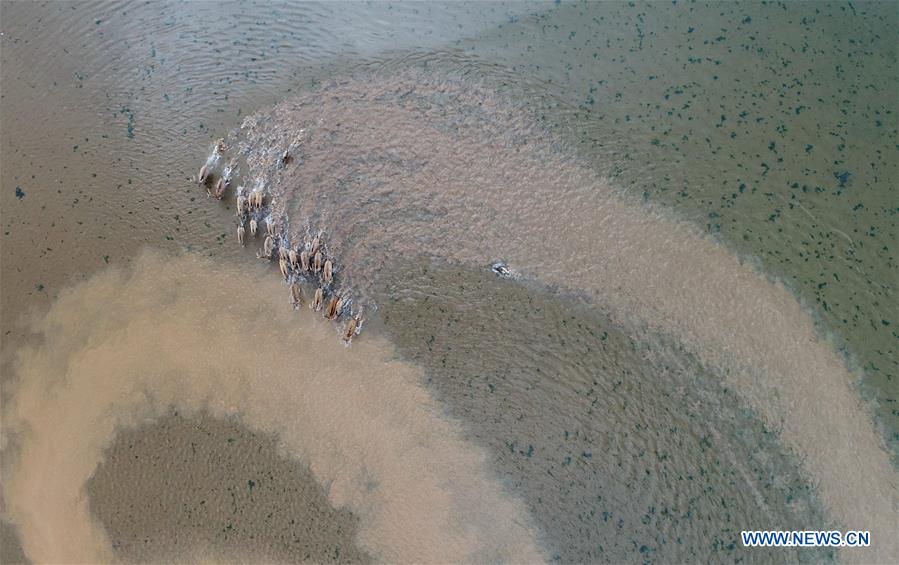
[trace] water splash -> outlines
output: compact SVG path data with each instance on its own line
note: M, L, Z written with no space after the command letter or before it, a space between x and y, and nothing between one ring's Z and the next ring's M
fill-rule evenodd
M341 285L359 297L361 303L374 304L372 286L397 258L425 254L468 265L487 265L502 256L526 278L582 293L624 325L642 325L685 348L738 393L793 450L834 518L850 527L878 531L889 523L898 480L868 413L849 384L855 379L792 294L708 237L662 210L624 200L602 177L539 125L531 107L480 82L449 72L368 72L329 81L246 119L236 137L251 171L264 177L274 218L291 217L291 239L309 227L326 230L329 247L342 264ZM296 162L279 168L278 157L293 143ZM895 546L886 542L878 549L888 556ZM848 476L865 477L854 486L845 484ZM882 529L877 538L890 538Z

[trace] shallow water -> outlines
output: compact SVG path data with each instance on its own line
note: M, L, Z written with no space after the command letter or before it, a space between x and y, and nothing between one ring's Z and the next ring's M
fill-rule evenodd
M314 561L366 562L370 559L354 545L359 522L347 511L332 508L325 492L309 471L278 454L276 439L252 433L237 421L219 420L207 415L188 419L174 411L152 425L128 432L121 432L86 486L92 512L103 525L119 558L131 562L177 561L197 546L222 560L242 555L247 560L264 558L267 562ZM126 507L120 502L124 496L132 502ZM123 492L122 484L131 485L128 493ZM166 472L178 467L179 473Z
M31 559L357 560L423 561L488 560L634 561L813 560L889 561L897 552L888 541L896 506L895 315L896 46L892 39L898 15L885 4L359 4L347 5L129 4L99 3L2 5L2 255L4 511L3 561L17 561L17 539ZM236 246L233 194L218 204L191 180L216 139L244 125L227 149L244 155L238 185L263 184L286 243L321 229L338 266L335 287L368 312L365 330L349 349L341 347L336 328L304 308L293 313L275 268ZM748 551L738 546L739 529L871 528L876 547L852 551ZM487 267L504 259L522 278L499 281ZM294 162L277 169L274 158L295 141ZM264 465L270 477L243 491ZM132 450L158 465L135 467ZM238 456L222 434L242 437ZM134 260L144 246L163 250Z
M465 422L470 439L488 446L509 487L527 503L538 524L552 542L553 558L562 562L711 561L828 560L830 552L767 553L747 550L732 542L735 529L775 522L791 528L811 521L826 522L810 486L800 477L794 462L740 399L684 352L649 336L635 342L616 324L571 297L553 297L522 284L499 280L488 272L474 272L428 260L407 265L389 277L380 301L385 327L404 355L427 368L428 384L446 404L451 415Z
M428 73L380 73L330 81L245 121L242 133L229 143L246 153L251 183L264 187L268 213L279 227L282 241L298 241L305 229L328 228L325 237L340 267L338 291L373 309L370 289L403 258L423 253L483 268L496 258L504 259L527 279L581 292L586 303L607 312L616 327L641 327L674 342L714 373L801 457L805 472L814 477L826 508L852 522L888 522L895 479L890 463L849 385L851 376L792 296L696 230L655 209L623 200L603 178L568 154L555 138L528 121L529 109L510 104L489 89L430 66ZM279 167L276 157L292 142L295 161ZM863 488L848 488L845 476L866 477ZM490 315L501 318L505 303L490 304ZM822 422L819 415L824 408L838 418ZM855 506L860 499L867 500L864 510ZM806 398L813 382L817 395ZM856 453L845 460L834 454ZM654 371L665 374L660 360ZM567 356L564 346L554 358Z
M378 560L393 562L437 562L484 559L520 562L543 560L530 520L519 501L507 495L489 471L483 449L462 439L458 423L440 417L440 410L421 383L418 367L393 359L391 344L372 335L346 349L320 317L286 308L276 278L261 276L255 300L233 300L242 285L242 270L189 256L174 258L146 253L129 273L112 269L63 294L34 330L44 334L44 345L20 350L17 371L23 381L5 415L7 424L25 434L3 485L10 515L19 528L27 555L38 562L104 562L116 556L108 530L96 521L83 490L119 429L135 428L169 415L171 408L190 418L205 413L215 418L234 417L251 431L277 435L281 455L306 464L333 507L347 510L360 519L356 543ZM157 560L175 554L216 561L237 554L229 544L185 532L187 544L171 546L181 538L155 541L164 548ZM272 548L250 543L243 548L247 559L266 561ZM235 515L236 505L231 517L236 528L253 528L252 516ZM186 478L186 468L179 464L165 471ZM128 474L111 477L119 489L126 487ZM80 319L94 320L89 328L72 332ZM278 483L282 489L303 479L302 475ZM312 519L328 519L333 510L325 509ZM321 499L315 488L310 488L312 502ZM97 516L111 517L110 510L95 510ZM102 499L127 506L132 500ZM141 524L135 516L125 528ZM270 449L270 440L262 439L262 448Z

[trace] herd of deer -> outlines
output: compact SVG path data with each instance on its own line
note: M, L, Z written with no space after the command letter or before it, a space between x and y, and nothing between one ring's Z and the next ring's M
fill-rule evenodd
M323 311L323 316L330 320L337 320L345 315L348 319L342 333L344 341L348 344L360 331L364 319L361 307L356 313L352 312L351 301L334 290L335 260L328 256L322 230L312 238L308 233L301 244L293 245L288 237L267 212L265 195L259 187L245 194L243 187L238 187L236 193L236 204L238 221L237 238L240 245L244 246L247 238L245 225L249 226L250 238L258 238L260 221L265 222L265 235L261 252L256 256L268 260L273 259L277 250L280 271L290 288L290 300L296 310L304 302L301 281L317 282L317 287L309 307L315 311ZM201 168L197 177L197 183L205 187L209 196L218 200L223 199L238 169L237 159L232 159L215 180L214 169L225 149L224 139L219 139L207 161ZM279 159L279 166L285 165L291 158L289 150L285 150Z

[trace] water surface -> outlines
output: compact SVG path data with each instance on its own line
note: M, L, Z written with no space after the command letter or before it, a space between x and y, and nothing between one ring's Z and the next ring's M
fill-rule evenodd
M501 560L624 561L896 559L889 537L896 504L895 322L896 13L888 3L724 4L673 3L133 4L107 2L2 4L2 275L4 450L2 561L35 560L158 559L337 560ZM262 179L288 243L321 228L338 263L338 286L371 313L361 337L345 350L334 327L306 309L294 313L274 268L236 245L233 198L214 203L190 180L217 138L231 134L244 160L242 183ZM749 552L735 546L740 529L870 527L876 547L867 551ZM277 170L272 159L301 135L295 166ZM516 281L498 280L486 268L501 258L523 275ZM159 464L135 468L131 456ZM299 522L309 537L289 536Z

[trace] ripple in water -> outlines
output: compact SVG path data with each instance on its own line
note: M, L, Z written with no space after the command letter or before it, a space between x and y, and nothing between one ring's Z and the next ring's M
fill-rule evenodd
M328 80L267 110L248 117L228 140L246 162L249 182L265 191L269 213L284 241L295 245L322 229L340 272L338 291L374 308L377 284L404 261L426 254L444 261L487 269L499 259L527 279L580 296L580 300L604 312L611 323L638 340L647 335L678 346L761 420L765 429L776 434L793 457L800 461L803 478L816 486L829 517L845 527L873 530L883 543L876 549L890 556L895 548L885 527L892 519L897 476L864 408L850 387L853 377L791 293L707 237L660 210L623 201L592 168L579 161L563 144L536 124L538 110L458 73L381 70ZM484 304L488 313L501 318L502 304ZM294 161L284 166L279 159L288 147Z
M16 369L21 380L4 415L4 433L18 432L16 452L4 454L3 492L9 514L18 527L26 554L36 562L111 562L117 556L108 535L128 528L119 523L105 527L94 519L84 490L120 430L139 427L170 415L172 408L188 419L203 413L219 420L230 416L252 431L277 436L279 453L303 463L326 492L329 504L359 518L355 543L376 560L391 562L535 562L545 559L530 518L519 501L508 495L492 475L482 449L462 440L458 424L441 416L439 407L421 384L417 367L395 360L391 345L373 336L346 350L324 328L325 321L284 308L275 280L258 280L254 300L235 300L245 275L236 269L191 256L176 257L145 253L128 272L109 270L61 294L45 318L35 321L33 330L44 338L43 346L21 349ZM152 560L235 558L233 545L175 536ZM281 547L267 547L263 536L240 557L259 562L285 558ZM102 502L102 486L93 481L92 493ZM320 494L305 499L310 512ZM99 471L99 478L125 480ZM317 518L327 520L332 513L327 509Z
M428 385L456 418L467 423L468 438L487 447L511 490L525 501L541 530L547 532L553 559L564 563L613 562L827 561L833 551L745 550L736 539L741 528L765 529L774 522L787 530L828 523L810 485L803 478L794 461L738 397L685 352L635 328L622 328L570 296L555 296L534 285L510 283L485 273L426 259L403 263L384 278L378 298L386 329L404 356L425 368Z
M709 239L657 210L631 205L534 122L533 111L506 95L457 75L384 72L330 80L247 119L228 139L229 159L238 153L242 174L233 185L264 188L267 210L280 238L295 245L322 229L337 266L334 289L383 314L380 323L399 349L374 334L345 350L321 318L288 308L288 288L275 276L256 278L245 270L195 259L144 256L130 273L107 272L64 294L34 328L45 345L20 352L18 384L3 424L21 435L20 450L4 462L4 496L29 556L46 561L110 559L113 555L105 528L93 520L83 490L119 429L143 425L164 416L172 406L186 415L235 416L254 432L275 434L285 455L306 463L333 506L358 516L357 543L369 556L388 561L515 561L655 558L670 560L711 559L739 551L731 546L742 527L847 527L872 530L875 546L864 553L841 552L844 558L887 561L896 553L891 533L897 476L850 384L851 376L792 296ZM500 281L489 270L499 260L521 277ZM279 167L279 157L293 143L293 163ZM75 321L93 320L87 331Z

